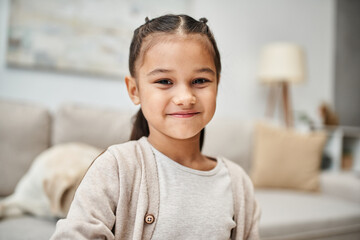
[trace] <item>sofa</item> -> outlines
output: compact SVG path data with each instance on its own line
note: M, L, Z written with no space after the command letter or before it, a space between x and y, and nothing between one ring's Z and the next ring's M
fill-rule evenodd
M73 142L81 142L104 149L113 144L124 142L128 140L131 128L131 120L134 112L72 103L65 103L53 112L38 104L20 102L12 100L0 99L0 199L12 193L17 183L30 167L32 162L41 152L60 143ZM320 190L315 192L276 188L256 188L255 192L257 200L261 208L260 232L261 238L265 240L278 239L360 239L360 177L351 172L342 172L320 171ZM203 152L212 156L223 155L240 165L249 173L252 166L252 159L254 128L254 122L242 122L238 120L215 118L207 127ZM0 239L8 240L15 239L49 239L55 229L57 219L50 217L41 218L28 215L17 217L0 219Z

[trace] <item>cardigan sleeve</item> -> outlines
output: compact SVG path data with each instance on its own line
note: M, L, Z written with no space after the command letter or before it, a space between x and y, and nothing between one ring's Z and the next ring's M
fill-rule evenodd
M69 210L67 217L58 221L56 226L56 230L51 239L53 240L60 239L75 239L79 240L86 239L114 239L114 235L112 231L115 223L115 214L119 193L119 188L118 165L114 156L108 151L106 151L96 159L84 177L75 194L74 199Z
M251 240L256 240L260 239L259 230L259 224L261 212L260 208L256 199L253 199L252 208L252 213L250 213L251 220L250 227L248 233L248 237L247 235L246 239Z
M243 171L243 178L242 183L244 190L244 197L243 195L244 200L242 201L244 205L244 207L243 211L245 212L244 220L244 233L242 237L238 236L236 239L258 240L260 239L259 230L259 224L261 213L261 211L257 201L255 197L254 188L253 184L249 176Z
M234 240L260 240L259 231L259 224L261 212L260 208L255 198L254 187L252 182L250 178L244 170L238 165L230 160L224 159L229 171L232 183L233 194L234 200L234 204L236 227L232 230L231 239Z

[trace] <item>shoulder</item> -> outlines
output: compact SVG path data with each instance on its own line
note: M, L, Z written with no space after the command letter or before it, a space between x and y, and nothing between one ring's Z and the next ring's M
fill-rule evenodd
M222 159L229 172L230 177L233 185L243 188L245 188L245 190L253 191L253 184L249 176L246 172L241 166L234 162L228 159L222 157L221 159Z
M116 158L124 158L124 160L134 158L140 158L144 156L145 155L149 155L149 148L152 153L150 145L148 142L146 137L143 137L138 140L134 140L123 143L110 146L107 150L110 154L111 154Z
M101 154L96 158L93 164L95 168L104 170L108 169L113 171L122 169L125 170L129 170L138 168L141 163L140 159L142 154L142 149L145 144L146 140L141 139L136 141L129 141L124 143L118 144L113 145L109 147Z
M148 162L152 162L148 160L153 158L152 150L148 142L146 137L142 137L141 139L137 140L130 141L123 143L110 146L103 154L110 158L117 163L117 164L121 169L132 168L137 168L147 163Z
M135 154L138 145L138 141L129 141L127 142L113 145L109 147L107 147L109 148L105 151L112 155L116 158L123 157L127 157L127 156Z
M247 173L245 171L241 166L234 162L226 158L222 157L219 158L224 162L225 165L228 169L230 174L234 174L239 177L248 177Z

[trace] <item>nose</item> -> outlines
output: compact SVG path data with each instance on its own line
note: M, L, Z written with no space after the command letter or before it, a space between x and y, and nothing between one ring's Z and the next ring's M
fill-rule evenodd
M184 87L182 88L177 90L177 91L174 97L173 98L173 102L177 105L185 107L190 107L190 106L195 104L196 102L196 98L192 91L188 87Z

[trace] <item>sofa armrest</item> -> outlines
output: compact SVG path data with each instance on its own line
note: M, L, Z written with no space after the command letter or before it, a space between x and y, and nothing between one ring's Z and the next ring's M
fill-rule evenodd
M339 172L325 171L321 173L320 177L321 191L325 194L336 196L350 201L355 202L360 204L360 177L354 173L350 171L341 171Z

